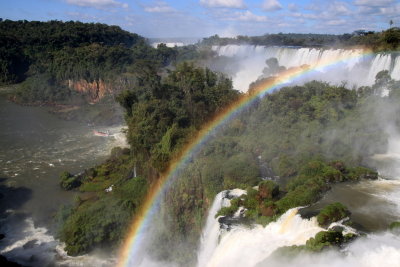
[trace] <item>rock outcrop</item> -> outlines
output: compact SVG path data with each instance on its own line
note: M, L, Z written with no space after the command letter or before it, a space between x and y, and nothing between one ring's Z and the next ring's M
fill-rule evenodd
M74 90L86 96L87 99L89 103L95 103L102 99L102 98L108 94L112 94L113 90L110 84L107 83L100 79L101 80L97 80L90 82L86 80L82 79L77 81L73 80L68 80L67 83L69 88Z

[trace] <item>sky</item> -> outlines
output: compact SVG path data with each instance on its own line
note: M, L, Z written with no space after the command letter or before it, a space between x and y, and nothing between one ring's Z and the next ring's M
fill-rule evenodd
M390 20L394 22L393 26L400 26L400 0L337 0L330 1L312 0L150 0L0 0L0 18L15 20L31 20L46 21L50 20L96 22L119 26L125 30L150 38L182 37L193 38L205 37L217 34L221 36L231 37L239 35L262 35L268 33L327 33L332 34L349 33L361 29L365 30L380 31L388 28Z

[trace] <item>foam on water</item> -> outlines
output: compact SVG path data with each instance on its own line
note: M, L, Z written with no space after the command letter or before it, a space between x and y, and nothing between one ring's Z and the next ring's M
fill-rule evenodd
M7 258L29 266L45 266L56 262L58 266L80 266L84 267L89 266L114 266L116 258L103 258L99 255L86 255L75 257L68 256L64 249L65 245L61 243L51 235L45 227L36 227L32 219L33 218L26 218L21 221L16 223L16 225L9 225L6 234L6 238L1 242L6 244L0 248L0 254L6 256ZM8 214L17 217L20 215L9 209Z
M260 225L256 225L252 228L248 228L240 225L233 227L229 232L224 232L220 238L220 242L205 264L200 266L253 266L265 259L274 251L278 248L284 246L304 244L308 239L323 229L319 227L315 217L309 220L301 218L297 213L298 209L290 209L275 222L273 222L264 227ZM203 254L198 257L203 257Z

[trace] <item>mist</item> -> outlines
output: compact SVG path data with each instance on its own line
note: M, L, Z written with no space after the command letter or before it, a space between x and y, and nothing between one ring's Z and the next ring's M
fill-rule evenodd
M212 50L216 53L216 57L206 64L212 69L224 73L232 78L234 88L243 92L247 91L251 83L255 82L259 79L277 75L279 71L269 71L267 60L272 59L276 59L277 63L276 69L279 70L315 64L329 60L333 63L335 58L350 58L342 63L338 63L315 70L312 74L304 76L296 80L296 84L301 84L308 81L315 80L325 81L334 84L340 84L344 82L350 87L348 88L373 85L377 73L383 70L388 70L392 78L397 80L400 79L400 57L396 54L365 54L365 50L361 49L336 49L314 48L287 47L269 46L242 45L227 45L223 46L213 46Z

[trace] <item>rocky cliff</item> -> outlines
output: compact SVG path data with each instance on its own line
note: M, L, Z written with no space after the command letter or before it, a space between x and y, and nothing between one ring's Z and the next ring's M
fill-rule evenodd
M90 82L86 80L82 79L80 80L68 80L67 83L69 88L74 90L86 96L87 99L89 103L95 103L102 99L102 98L108 94L111 94L113 91L112 86L109 84L100 79L101 80L97 80Z

